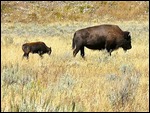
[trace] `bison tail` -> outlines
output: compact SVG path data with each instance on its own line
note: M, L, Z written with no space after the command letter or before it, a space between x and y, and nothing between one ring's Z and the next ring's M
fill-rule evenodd
M72 49L76 48L75 47L75 43L73 38L72 45Z
M72 49L76 48L75 47L75 39L74 41L75 37L75 33L72 41Z

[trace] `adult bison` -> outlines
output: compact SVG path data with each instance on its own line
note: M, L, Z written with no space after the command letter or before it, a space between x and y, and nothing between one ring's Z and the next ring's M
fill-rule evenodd
M42 57L43 54L48 53L50 55L52 51L51 48L52 47L47 47L45 43L43 42L32 42L30 43L26 43L22 45L22 49L24 53L23 55L23 59L25 56L28 60L29 54L30 53L34 53L32 54L36 53L40 55Z
M95 26L82 29L78 30L74 33L74 35L72 43L73 53L74 58L80 49L81 55L84 59L85 52L84 54L84 46L90 49L97 50L99 50L106 49L109 53L111 57L111 52L121 47L123 48L123 50L127 51L127 50L132 48L131 43L131 39L130 32L126 31L122 31L117 25L109 25L105 24L103 25Z

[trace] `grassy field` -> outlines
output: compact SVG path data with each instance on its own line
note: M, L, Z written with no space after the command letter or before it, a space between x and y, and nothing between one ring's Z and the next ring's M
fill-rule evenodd
M83 22L71 20L67 22L56 22L47 24L47 23L38 24L33 22L9 22L9 17L7 16L5 20L1 23L1 96L1 111L27 111L31 112L42 111L93 111L109 111L113 112L118 111L135 112L142 111L149 112L149 22L143 19L135 21L134 19L130 21L117 20L111 21L105 18L104 20L98 19L98 21L87 21ZM94 51L85 48L85 60L82 59L79 53L73 59L72 42L73 35L76 30L86 27L96 25L103 24L105 23L116 24L123 30L127 30L131 32L132 44L132 49L125 53L121 48L113 52L111 58L106 51ZM22 59L23 52L21 47L24 42L43 41L47 44L45 45L52 47L52 53L49 57L46 53L42 60L38 54L29 54L29 60ZM5 13L9 11L3 5ZM127 3L123 2L124 6ZM102 4L106 5L108 4L104 3Z
M86 60L83 60L78 53L75 59L73 58L71 46L73 33L77 29L81 28L81 26L92 26L87 23L67 24L54 24L46 26L42 26L38 27L32 24L2 24L1 59L2 80L1 81L1 97L2 111L147 111L149 110L148 106L149 94L148 90L149 86L148 80L149 76L149 62L148 50L149 44L148 32L149 27L147 22L140 23L136 22L128 22L122 23L117 22L122 29L131 31L133 48L125 53L120 49L113 52L111 58L106 51L93 51L85 48ZM23 43L33 41L44 41L47 45L52 47L52 53L49 57L46 53L42 60L37 54L30 54L29 60L22 60L23 51L22 51L21 47ZM49 32L44 30L53 27L54 31L49 36ZM45 32L46 33L41 33L41 37L37 34L40 32ZM23 33L20 33L21 29L24 29ZM96 22L91 25L97 24ZM14 32L11 32L12 28Z

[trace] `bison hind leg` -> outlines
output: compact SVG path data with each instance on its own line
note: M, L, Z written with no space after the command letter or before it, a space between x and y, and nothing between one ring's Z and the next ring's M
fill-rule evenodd
M78 47L76 48L75 48L73 52L73 53L74 58L79 51L81 49Z
M84 58L85 53L84 50L84 46L82 46L81 49L80 48L82 58Z

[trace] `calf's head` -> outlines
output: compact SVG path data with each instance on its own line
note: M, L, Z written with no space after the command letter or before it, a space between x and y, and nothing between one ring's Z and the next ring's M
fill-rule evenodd
M50 55L52 51L51 48L51 47L46 48L48 49L48 53L47 51L48 55Z

